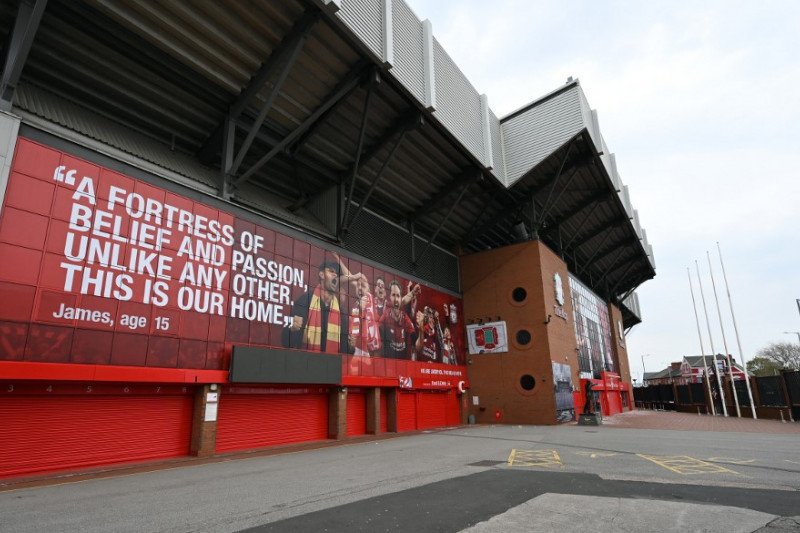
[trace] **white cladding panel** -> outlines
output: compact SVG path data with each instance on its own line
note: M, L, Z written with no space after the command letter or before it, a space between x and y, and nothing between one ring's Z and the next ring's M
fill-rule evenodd
M509 187L556 150L562 146L584 128L585 124L580 101L581 89L577 85L503 122L501 126L506 165L506 176L505 185Z
M418 101L423 102L425 93L423 61L423 31L422 24L407 4L402 0L393 0L392 7L394 33L393 37L394 47L394 64L391 72L411 93Z
M499 179L501 183L505 183L505 160L502 149L502 145L501 128L499 120L495 114L489 109L489 116L491 143L494 165L492 171L495 177Z
M483 141L480 96L438 41L434 37L434 58L437 101L437 106L434 115L467 148L470 153L485 164L483 154Z
M377 57L382 58L383 52L383 25L382 2L378 0L342 0L341 9L336 13L345 23L369 48Z

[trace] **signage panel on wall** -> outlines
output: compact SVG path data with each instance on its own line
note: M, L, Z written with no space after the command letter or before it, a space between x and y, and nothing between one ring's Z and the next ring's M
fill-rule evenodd
M553 361L552 364L554 391L556 406L556 420L559 422L568 422L574 420L575 412L573 390L572 374L570 365L559 363Z
M0 219L0 330L0 359L189 368L227 368L232 344L297 348L303 350L454 365L463 364L463 328L458 322L460 302L457 298L279 232L215 208L24 139L19 139Z
M506 324L505 320L497 322L489 322L482 324L475 324L467 325L467 332L469 349L469 353L474 355L479 354L508 352L508 341Z

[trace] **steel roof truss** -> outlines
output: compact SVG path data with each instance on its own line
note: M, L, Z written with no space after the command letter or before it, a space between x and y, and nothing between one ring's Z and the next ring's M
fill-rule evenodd
M575 244L574 248L576 249L580 248L598 236L619 226L625 223L629 220L626 216L621 218L613 219L606 224L591 233L585 237Z
M442 228L458 205L466 192L470 185L470 181L466 181L462 185L459 193L446 215L440 222L432 236L428 240L425 247L419 255L413 259L412 264L417 265L421 259L429 249L433 242L439 234Z
M552 184L546 200L543 205L541 215L538 219L534 218L533 221L534 226L532 230L535 235L538 234L539 229L543 223L549 209L552 204L550 203L554 191L561 177L564 167L575 144L575 139L572 139L556 173L552 180ZM535 191L532 196L536 194ZM574 178L574 172L572 176Z
M630 271L637 263L637 257L633 257L629 262L627 267L623 273L618 280L611 289L610 292L612 295L615 294L617 288L624 280L626 276ZM618 270L620 268L625 265L619 265L621 266L614 270Z
M443 186L430 197L408 217L411 220L415 220L432 210L438 209L445 200L453 195L455 191L454 186L465 183L470 185L478 181L482 178L482 173L477 170L469 170L460 173L458 176Z
M595 251L586 261L587 265L591 264L595 259L599 260L612 252L620 246L621 246L627 243L625 242L615 244L608 249L598 258L598 254L600 254L603 247L609 239L613 234L613 231L608 231L603 238L599 244L595 247Z
M257 161L246 171L235 179L234 185L237 186L249 179L249 178L311 126L320 116L337 102L346 96L354 89L358 86L363 75L363 63L359 62L353 70L331 91L318 108L299 125L274 146L263 156Z
M235 119L244 111L258 92L262 89L274 72L277 67L298 50L302 48L316 22L320 19L321 14L318 10L314 9L305 12L303 16L297 21L270 56L262 65L236 100L230 107L230 113Z
M407 132L412 128L408 124L407 127L401 130L395 142L390 149L389 153L376 173L364 197L359 203L358 207L350 220L343 224L342 233L346 234L358 217L369 200L383 174L393 158L398 148L404 139Z
M48 0L21 0L19 5L13 28L8 37L4 51L2 71L0 75L0 109L7 111L11 110L14 93L45 9Z
M340 231L337 237L341 241L341 232L348 217L351 206L353 202L353 196L357 174L360 167L360 163L370 108L371 101L374 87L378 83L380 79L376 73L375 77L372 77L368 86L363 108L357 145L356 153L352 167L348 191L344 208L340 218L338 227Z
M273 75L278 67L293 55L293 51L301 49L315 23L320 17L320 13L317 9L305 13L286 35L278 46L262 64L236 99L228 108L227 116L232 117L236 121L242 115L256 95ZM212 161L225 126L225 118L223 121L213 132L198 151L198 156L205 162ZM261 108L268 111L271 106L271 103ZM277 85L282 84L284 80L281 80Z
M299 55L307 38L308 33L306 32L292 43L291 47L283 48L280 52L281 60L275 63L275 69L279 63L282 67L278 73L277 78L273 83L270 88L256 118L251 126L246 138L239 150L236 156L231 169L231 175L237 173L255 138L256 134L261 127L275 100L281 88ZM231 110L231 117L237 117L241 110L237 111Z

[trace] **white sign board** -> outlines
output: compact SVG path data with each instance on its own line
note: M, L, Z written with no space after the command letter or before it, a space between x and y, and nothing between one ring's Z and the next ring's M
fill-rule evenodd
M473 355L491 353L497 353L508 352L508 341L506 324L505 320L496 322L490 322L483 324L477 324L467 325L467 332L469 349L469 353Z

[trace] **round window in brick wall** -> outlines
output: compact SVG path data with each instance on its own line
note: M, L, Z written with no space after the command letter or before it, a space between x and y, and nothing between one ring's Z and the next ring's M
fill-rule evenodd
M527 290L522 287L516 287L512 292L512 298L515 302L520 303L524 302L527 297Z
M526 391L532 391L535 386L535 378L529 374L524 374L520 379L520 386Z
M516 342L520 345L524 346L528 345L531 341L532 337L530 332L526 329L522 329L517 331L516 336Z

